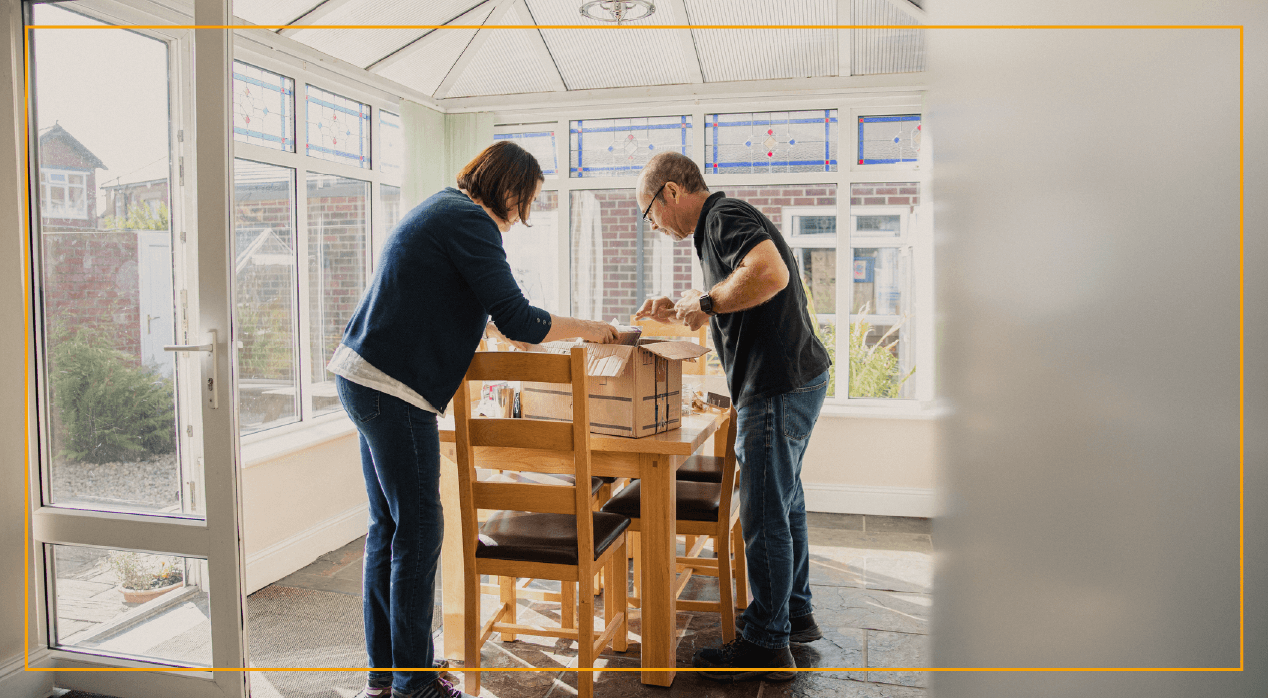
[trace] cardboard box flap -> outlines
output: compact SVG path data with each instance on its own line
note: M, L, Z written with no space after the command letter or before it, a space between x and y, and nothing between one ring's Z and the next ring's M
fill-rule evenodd
M709 348L689 341L666 341L640 345L640 348L667 359L674 360L686 360L695 359L711 351Z
M622 374L626 365L637 348L629 345L583 343L579 346L584 346L587 351L587 375L594 377L616 377ZM575 347L580 345L571 341L557 341L538 345L532 350L566 355Z

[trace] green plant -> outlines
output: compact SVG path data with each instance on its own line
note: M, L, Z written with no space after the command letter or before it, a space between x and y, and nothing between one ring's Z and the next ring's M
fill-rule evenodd
M100 463L147 455L170 453L175 449L173 392L171 381L145 367L137 365L129 355L113 348L99 331L85 327L76 332L55 332L50 367L53 397L64 432L63 454L73 460Z
M169 208L165 202L160 202L156 212L146 204L136 203L129 205L125 216L106 216L104 220L105 228L109 230L149 230L164 231L169 230L170 216Z
M905 321L905 318L890 327L875 343L868 345L866 340L872 330L871 323L861 319L850 325L849 343L850 353L850 397L872 397L893 398L901 396L902 385L916 372L914 366L903 376L898 359L893 350L897 343L896 333ZM858 315L865 316L869 307L865 304ZM886 343L892 337L896 338L887 345Z
M118 582L125 589L143 591L175 585L184 580L184 572L179 558L172 556L163 556L124 551L109 551L108 563Z
M835 326L822 324L818 320L812 292L806 278L802 276L802 285L807 304L807 308L816 336L824 346L832 363L829 369L829 382L827 396L835 396L836 358Z

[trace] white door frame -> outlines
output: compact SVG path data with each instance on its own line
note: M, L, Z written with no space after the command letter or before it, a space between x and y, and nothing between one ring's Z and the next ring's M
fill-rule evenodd
M205 507L203 520L127 513L108 513L43 506L39 449L31 449L30 474L32 589L39 644L48 648L49 591L45 585L44 544L82 545L170 554L207 560L213 670L170 670L166 666L55 649L41 651L31 666L46 669L146 668L142 671L56 671L57 685L127 698L175 694L195 698L245 698L249 692L246 658L245 595L235 383L236 352L230 351L232 294L232 256L231 31L223 29L156 30L169 41L170 74L176 76L171 97L173 135L183 131L185 138L172 138L172 245L185 253L188 265L177 264L177 286L188 292L177 330L178 341L202 345L214 330L218 345L215 353L185 354L178 358L178 375L193 376L180 407L182 449L191 462L201 453ZM195 5L194 25L231 25L230 0L200 0ZM106 13L117 24L146 23L129 8L112 5ZM33 313L28 346L39 367L40 323ZM4 39L18 56L23 45L22 27L10 26ZM88 1L74 9L91 11L104 4ZM29 144L36 153L37 129L30 128ZM38 283L38 264L33 264L30 283ZM24 76L11 75L19 90ZM32 250L38 251L38 240L31 234ZM194 437L187 435L184 426L193 427Z

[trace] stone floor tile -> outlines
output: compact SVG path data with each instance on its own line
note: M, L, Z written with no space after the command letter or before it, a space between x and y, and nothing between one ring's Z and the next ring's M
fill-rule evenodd
M811 543L809 550L809 563L810 583L814 585L863 587L865 583L865 567L866 551L857 549L821 546Z
M606 657L601 657L596 666L612 668L631 669L631 671L608 671L595 678L595 696L602 698L756 698L762 693L762 682L720 683L703 678L698 671L679 671L670 687L649 686L641 683L641 668L637 659ZM576 695L577 671L564 671L559 675L555 689L549 694L548 698L569 698Z
M790 645L791 650L799 668L860 668L864 667L865 630L835 626L826 627L819 621L824 637L811 643ZM862 672L845 671L831 673L840 678L852 678L863 680Z
M809 527L860 531L864 531L864 516L860 514L844 514L807 512L807 523Z
M865 556L865 588L872 589L929 594L932 590L932 558L931 554L903 551L887 551L876 554L874 550Z
M904 593L822 586L813 588L816 609L815 616L820 627L834 627L857 628L919 634L928 634L932 598L926 594Z
M875 516L869 515L865 517L864 530L870 533L875 532L932 534L932 519L926 518L885 516Z
M916 635L903 633L869 630L867 636L867 667L929 667L929 639L927 635ZM924 687L928 685L928 672L885 672L869 671L867 678L874 683L896 684L907 686Z
M783 683L766 683L763 687L762 698L927 698L926 689L901 686L870 683L840 678L840 674L822 673L800 673L794 681Z
M533 668L535 671L482 671L480 696L491 698L544 698L551 690L560 672L574 661L573 657L553 654L553 648L519 642L503 643L492 639L481 648L481 667L490 669L507 668ZM452 671L458 679L458 686L467 692L465 675L461 672L462 664L455 661Z
M928 534L893 532L869 532L819 528L810 528L808 536L812 548L842 548L854 550L900 550L933 553L932 537Z

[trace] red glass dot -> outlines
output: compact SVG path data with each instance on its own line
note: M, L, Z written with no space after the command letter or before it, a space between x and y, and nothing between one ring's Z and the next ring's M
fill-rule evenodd
M773 135L773 130L768 129L768 135Z
M332 138L332 145L337 145L337 140L336 138Z
M768 157L773 157L773 152L768 152Z
M864 164L864 160L862 159L861 159L857 163L861 165Z

